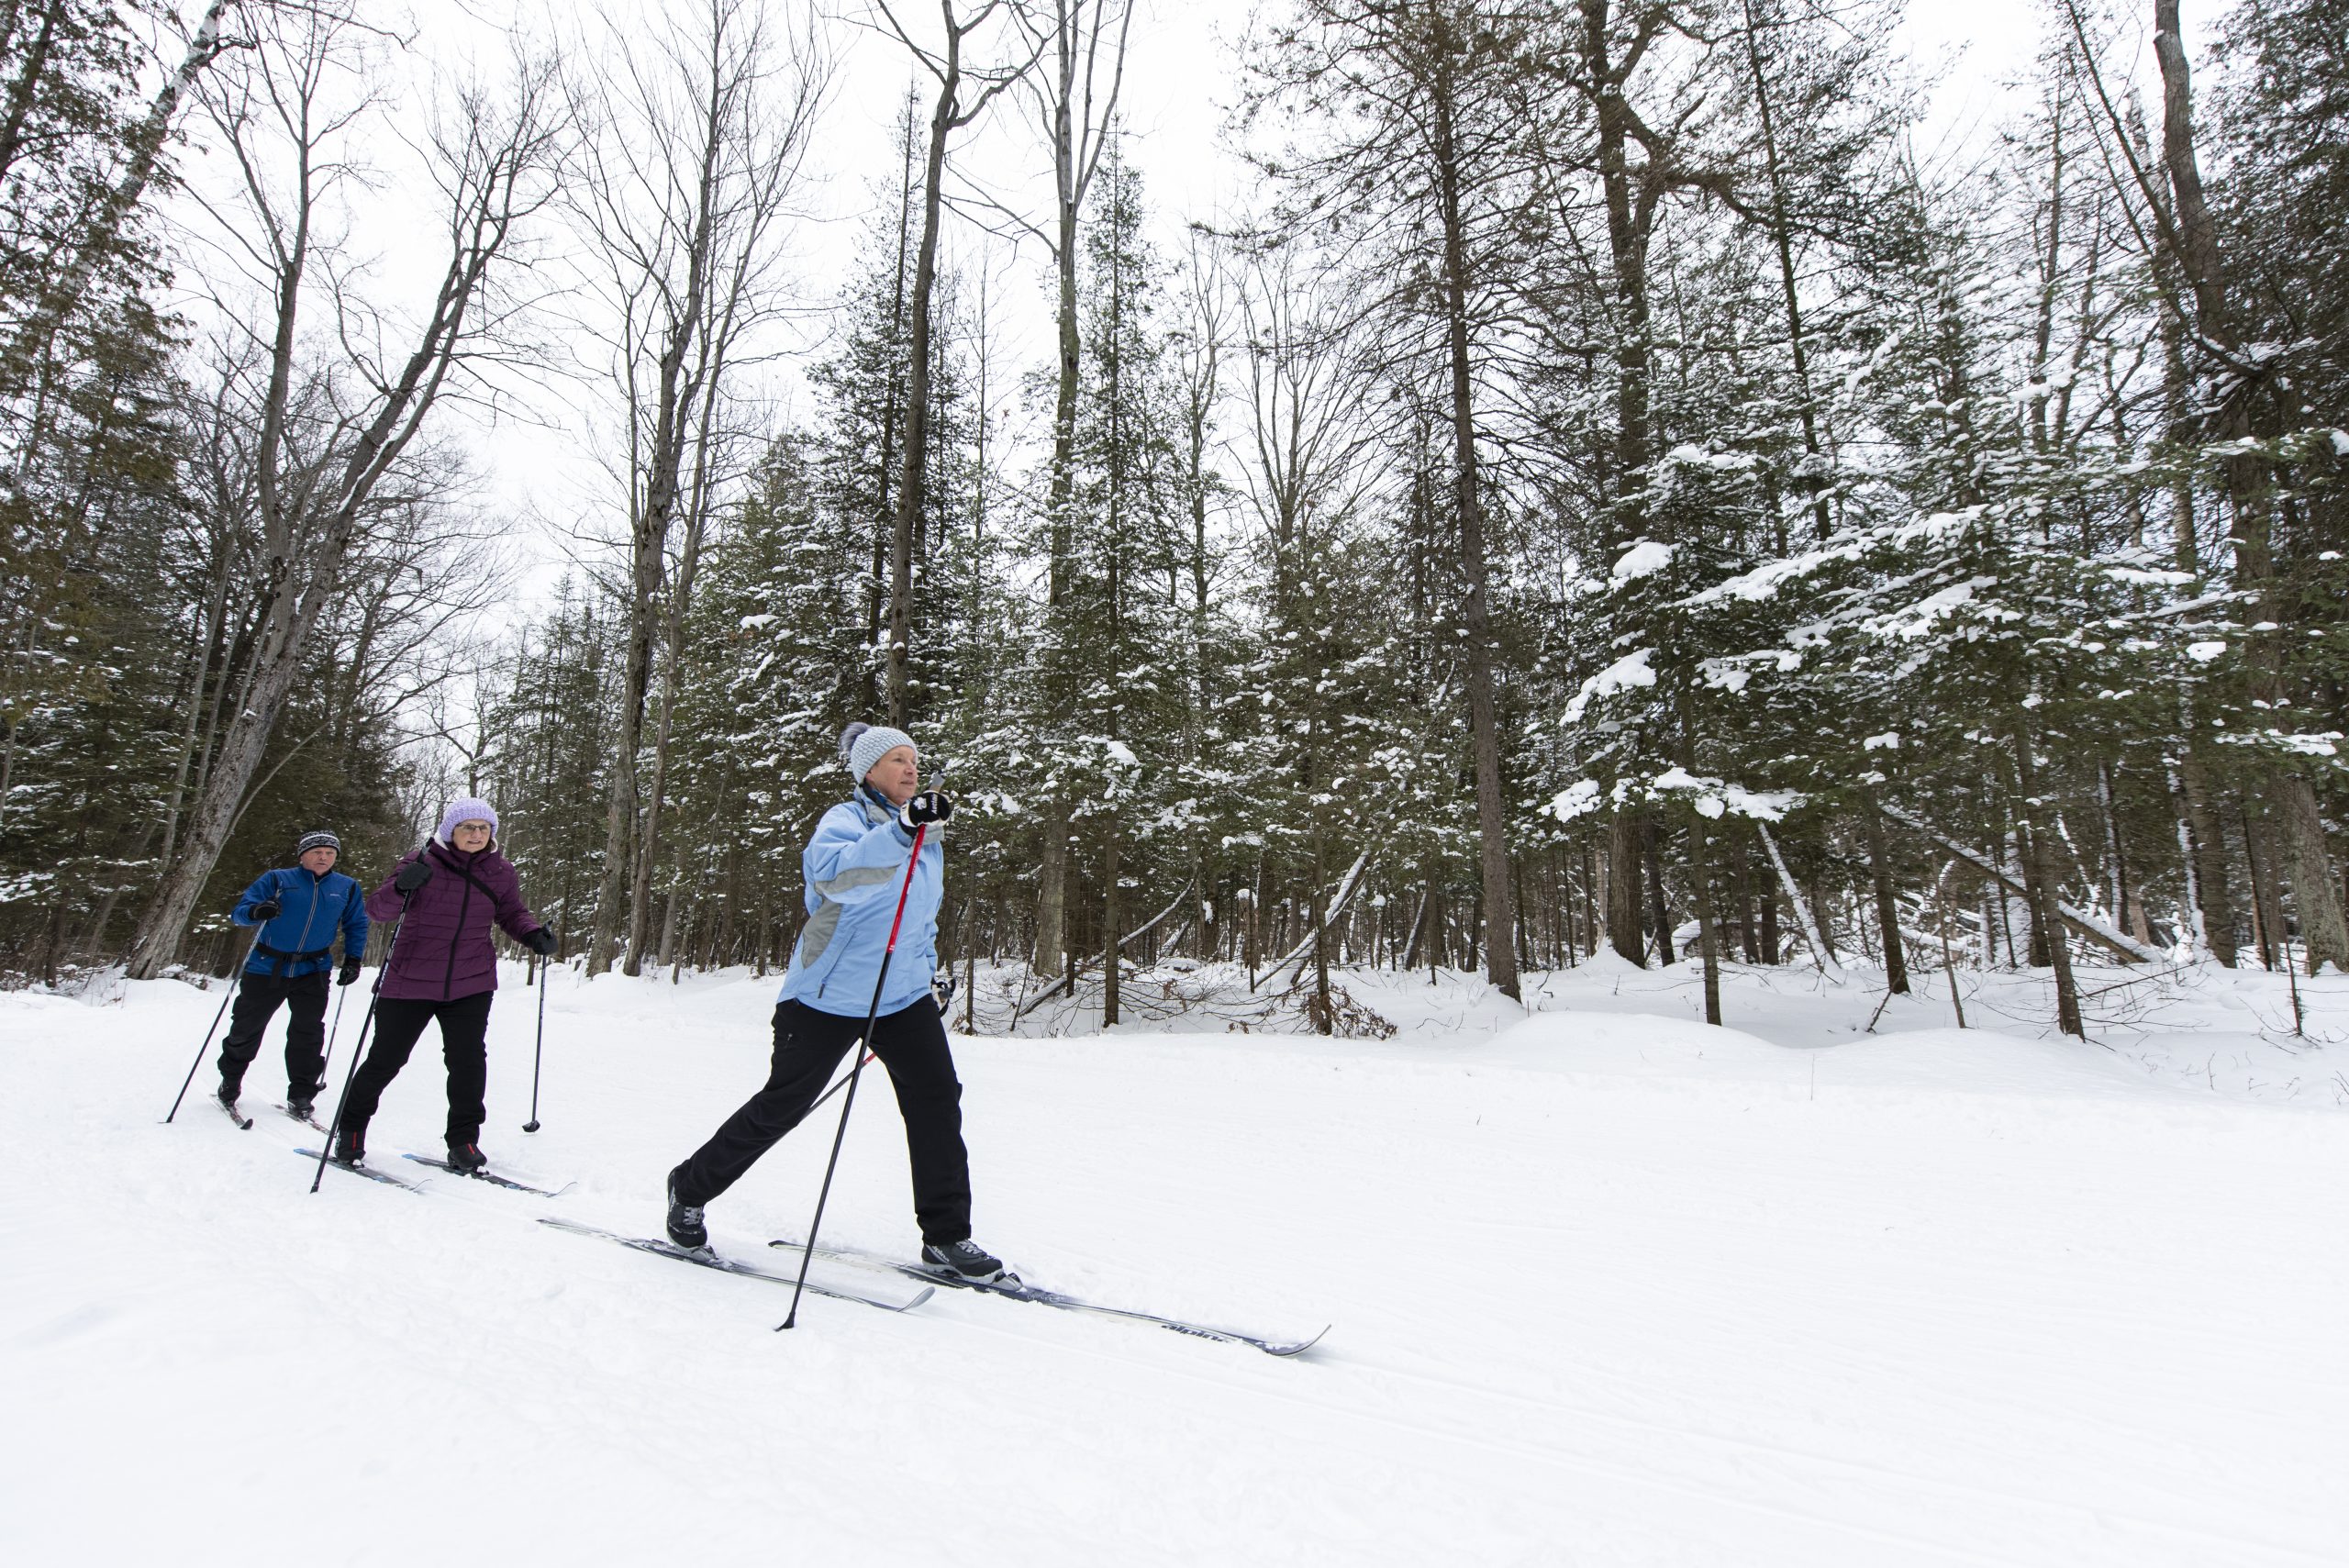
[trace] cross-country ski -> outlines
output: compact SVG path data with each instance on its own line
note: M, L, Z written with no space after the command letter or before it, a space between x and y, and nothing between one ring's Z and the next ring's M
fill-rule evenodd
M462 1169L444 1160L412 1152L404 1152L402 1158L452 1174L480 1181L497 1187L547 1198L559 1197L574 1184L566 1183L562 1186L551 1189L530 1184L485 1168Z
M1277 1357L1294 1356L1312 1348L1329 1332L1327 1328L1303 1339L1270 1338L1147 1312L1100 1304L1030 1284L1009 1273L992 1280L963 1277L941 1265L918 1263L821 1243L815 1250L815 1256L864 1265L911 1278L933 1281L949 1288L964 1289L1068 1310L1126 1319L1192 1337L1252 1347ZM769 1247L797 1254L807 1251L801 1243L786 1239L771 1240Z
M327 1169L365 1178L373 1182L419 1194L425 1190L423 1183L411 1181L372 1167L362 1162L348 1162L329 1158L325 1162ZM319 1159L320 1151L316 1148L297 1148L294 1151L315 1164Z
M635 1251L732 1274L788 1286L797 1284L797 1275L768 1270L718 1253L707 1248L688 1249L662 1239L630 1236L557 1217L543 1217L540 1222L568 1233L608 1240ZM935 1288L928 1286L907 1294L811 1280L806 1281L806 1290L829 1298L876 1307L891 1312L907 1312L930 1299Z

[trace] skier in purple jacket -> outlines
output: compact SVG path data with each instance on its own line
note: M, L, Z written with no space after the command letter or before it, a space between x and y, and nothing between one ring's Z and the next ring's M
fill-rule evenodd
M375 999L375 1040L351 1082L337 1130L333 1158L352 1164L363 1158L365 1130L385 1088L405 1064L428 1022L439 1020L448 1073L447 1156L451 1166L470 1172L486 1164L476 1141L485 1115L485 1028L497 981L492 924L542 957L554 950L555 939L525 906L515 867L494 847L497 815L484 801L467 798L451 804L430 842L403 858L391 876L367 896L371 918L399 923Z

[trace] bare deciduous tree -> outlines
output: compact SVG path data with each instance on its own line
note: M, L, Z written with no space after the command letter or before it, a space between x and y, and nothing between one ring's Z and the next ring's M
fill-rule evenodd
M939 84L929 123L922 190L922 217L911 288L904 439L891 537L890 609L885 658L887 711L893 727L907 722L907 664L911 636L913 537L922 510L929 458L934 292L944 175L951 136L974 122L1001 93L1024 76L1036 57L998 66L973 65L964 59L965 45L1006 8L1010 0L987 0L966 17L958 17L954 0L941 0L941 40L935 47L914 39L885 2L876 6L888 28Z
M674 683L665 685L649 791L639 780L657 641L674 651L709 510L739 463L735 381L764 352L760 339L785 309L781 250L815 123L831 78L831 60L816 25L782 22L759 0L703 0L689 11L669 14L649 36L639 19L607 17L573 98L592 125L570 182L569 203L591 253L592 295L603 314L588 328L615 345L608 371L624 422L628 633L618 742L608 785L606 854L588 960L590 973L609 968L625 930L627 973L640 973L645 951ZM673 528L686 526L674 572L670 563Z
M549 195L568 128L551 62L518 57L507 83L457 86L422 139L426 164L440 198L445 256L429 302L406 319L370 300L367 282L341 251L334 231L345 187L356 182L355 143L386 114L373 90L375 34L349 3L256 12L254 37L232 72L208 74L198 86L207 119L238 171L235 193L209 206L224 237L270 301L257 330L267 372L252 406L239 412L252 427L260 626L233 716L189 814L177 857L140 924L128 963L133 975L150 976L170 960L246 797L321 618L340 590L373 502L409 452L439 399L495 344L499 322L484 304ZM308 357L321 337L311 317L321 304L329 315L332 352L321 365Z
M1029 231L1045 240L1056 268L1056 380L1049 474L1046 659L1064 654L1061 610L1069 599L1074 497L1077 403L1081 360L1077 296L1080 218L1089 189L1113 134L1133 10L1132 0L1035 0L1020 16L1041 55L1042 68L1030 78L1030 105L1052 166L1054 215L1049 231L1029 224ZM1066 926L1070 802L1057 788L1045 806L1039 869L1040 890L1033 965L1040 975L1058 973L1068 959ZM1046 719L1059 717L1057 697ZM1063 686L1048 674L1048 691Z

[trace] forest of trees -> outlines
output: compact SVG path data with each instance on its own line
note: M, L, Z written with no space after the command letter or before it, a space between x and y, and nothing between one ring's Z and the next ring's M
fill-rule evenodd
M1032 998L1081 981L1114 1023L1123 978L1156 964L1226 962L1296 1000L1303 1027L1346 1028L1334 967L1475 969L1512 995L1528 970L1700 960L1716 1022L1720 963L1872 966L1897 993L1918 964L2043 970L2060 1027L2084 1029L2075 963L2349 966L2342 745L2349 726L2349 0L2046 0L2025 114L1964 142L1932 144L1884 0L1279 0L1229 58L1246 197L1214 214L1163 211L1150 172L1199 153L1128 131L1131 0L959 0L871 7L854 47L897 50L911 82L842 289L814 301L787 264L824 139L870 123L834 99L844 26L752 0L669 0L635 28L529 41L441 93L417 143L445 266L417 298L371 293L330 216L403 43L332 4L215 3L151 60L145 6L33 0L0 6L0 967L39 979L73 964L216 962L228 893L320 821L380 866L453 787L487 795L536 906L588 970L781 964L800 922L798 846L842 786L834 740L852 718L905 726L959 800L941 948L953 962L1024 964ZM515 604L497 518L441 405L484 401L559 339L603 409L611 522L582 518L559 594ZM771 327L822 306L797 365L805 418L780 421ZM161 217L190 146L231 151L206 172L198 236ZM1052 350L1017 360L1006 324L1042 315Z

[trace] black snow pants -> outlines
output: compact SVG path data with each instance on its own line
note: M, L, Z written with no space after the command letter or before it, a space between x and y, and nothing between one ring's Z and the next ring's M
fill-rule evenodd
M317 1095L324 1072L325 1017L328 1000L329 974L327 971L291 978L249 972L242 975L218 1064L225 1086L240 1087L247 1070L257 1057L265 1029L282 1002L288 1009L285 1057L289 1098L306 1098Z
M966 1149L962 1136L959 1084L938 1006L928 995L875 1021L871 1049L889 1073L906 1129L916 1211L925 1242L943 1244L969 1238L972 1197ZM763 1154L799 1123L863 1029L863 1018L823 1013L793 1000L780 1003L774 1013L772 1073L765 1085L738 1109L696 1153L671 1173L680 1201L702 1206L727 1191Z
M375 1004L375 1040L351 1083L340 1126L362 1128L376 1111L384 1089L405 1065L428 1023L439 1020L447 1071L448 1101L447 1140L451 1143L476 1143L485 1114L485 1030L495 992L487 991L450 1000L381 998Z

